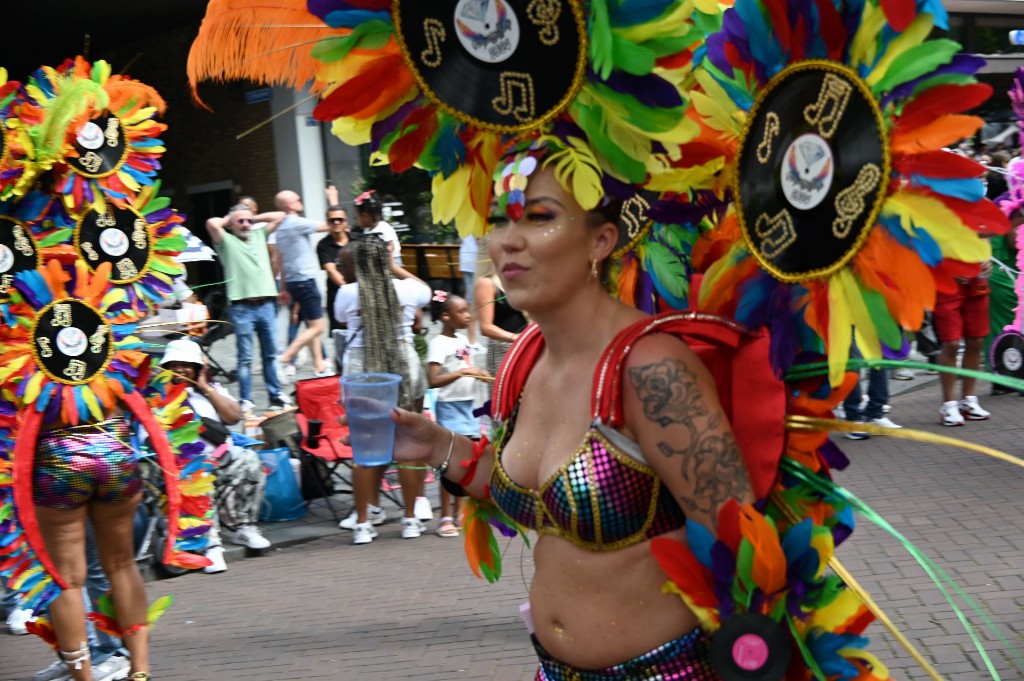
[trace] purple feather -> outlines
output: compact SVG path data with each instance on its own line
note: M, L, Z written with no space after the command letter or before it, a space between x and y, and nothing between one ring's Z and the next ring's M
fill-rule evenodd
M637 76L619 71L613 71L608 78L603 80L590 70L586 76L590 81L604 85L619 93L631 96L641 103L648 107L669 109L683 106L683 101L677 89L667 81L657 76Z
M909 97L920 83L938 75L955 74L973 75L986 64L985 59L972 55L956 54L950 63L938 67L933 71L919 78L907 82L898 86L881 99L882 108L889 106L893 101Z
M174 213L173 209L167 207L154 211L145 216L148 223L153 224L170 218Z
M395 131L410 113L424 104L423 98L417 98L412 101L405 104L388 117L374 124L371 131L372 145L372 149L378 149L383 138Z
M901 347L897 349L890 348L883 343L881 345L883 358L888 359L905 359L909 354L910 350L910 346L907 338L903 335Z
M822 458L831 470L838 471L845 470L848 466L850 461L838 446L832 440L828 440L818 449L818 453Z
M499 530L504 537L512 538L517 536L519 532L497 519L489 516L488 520L489 524Z
M720 615L723 619L732 613L734 604L732 597L731 589L733 578L736 568L736 560L731 550L723 543L719 541L711 547L713 585L713 589L719 604Z
M641 270L636 293L636 304L639 309L652 315L657 313L656 304L655 291L652 278L648 272Z
M307 0L307 11L323 20L329 13L335 11L353 9L351 5L341 0Z
M57 420L60 414L62 390L54 388L52 395L44 413L44 419L49 422Z

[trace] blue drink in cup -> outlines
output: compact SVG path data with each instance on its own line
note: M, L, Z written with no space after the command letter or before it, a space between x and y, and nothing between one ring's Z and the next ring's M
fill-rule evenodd
M399 384L402 379L401 375L386 373L361 373L345 376L340 379L344 407L348 415L353 459L356 464L367 466L383 465L391 462L393 457L395 425L391 417L391 410L397 406Z

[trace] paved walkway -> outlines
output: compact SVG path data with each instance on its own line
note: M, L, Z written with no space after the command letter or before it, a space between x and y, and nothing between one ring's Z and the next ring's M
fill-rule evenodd
M261 556L247 555L238 546L230 555L230 571L219 575L192 574L147 585L150 598L173 593L177 600L154 630L153 665L160 681L461 679L532 680L533 653L517 612L533 569L530 552L519 542L510 542L505 555L505 577L495 586L474 578L465 563L460 541L430 535L403 541L398 522L388 522L372 545L354 546L319 507L312 517L267 529L277 548ZM966 451L883 438L841 442L853 465L837 479L888 519L957 580L983 607L1017 648L1024 650L1024 520L1020 510L1024 487L1023 469ZM890 537L859 517L859 530L838 554L902 629L938 667L944 678L971 681L987 677L980 659L952 611L912 558ZM911 389L893 398L892 418L905 426L966 438L1024 456L1024 398L1013 395L981 400L994 419L955 430L937 426L938 386L934 378L921 376L911 383L892 382L893 389ZM52 659L38 639L0 635L0 681L27 679ZM927 679L877 623L870 628L874 649L898 679ZM981 635L1004 679L1024 679L1009 661L1004 645L984 630ZM347 513L349 498L337 497Z

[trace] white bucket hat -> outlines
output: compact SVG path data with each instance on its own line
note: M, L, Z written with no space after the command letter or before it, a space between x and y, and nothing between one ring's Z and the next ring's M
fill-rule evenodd
M161 366L175 362L189 363L203 365L204 361L202 351L199 345L193 341L186 339L176 339L171 341L167 344L165 353L160 362Z

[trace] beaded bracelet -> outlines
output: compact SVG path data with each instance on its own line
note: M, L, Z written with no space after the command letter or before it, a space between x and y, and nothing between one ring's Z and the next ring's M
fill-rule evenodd
M442 478L449 468L454 446L455 438L455 432L449 429L451 436L448 452L443 462L440 466L435 467L436 472Z

